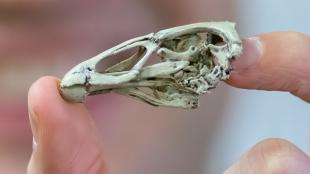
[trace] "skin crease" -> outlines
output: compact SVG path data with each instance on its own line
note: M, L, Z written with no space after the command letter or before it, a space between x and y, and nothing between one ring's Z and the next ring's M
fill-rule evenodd
M75 104L64 101L58 92L59 80L53 77L42 77L32 85L29 91L28 99L30 120L35 142L33 153L28 168L28 174L50 174L54 173L61 174L69 173L74 174L100 174L109 173L104 161L104 151L98 136L95 125L86 107L82 104ZM243 55L233 63L234 70L232 71L231 76L227 83L233 86L241 88L276 91L288 91L307 102L310 102L310 37L301 33L287 32L278 32L265 34L252 38L248 38L243 41L244 45ZM276 174L280 173L291 174L303 174L310 173L310 157L304 153L291 143L280 139L269 139L259 143L243 156L224 173L227 174L254 174L259 173Z

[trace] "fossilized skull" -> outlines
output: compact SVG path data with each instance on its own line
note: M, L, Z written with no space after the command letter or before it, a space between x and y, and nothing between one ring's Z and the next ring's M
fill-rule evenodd
M231 68L230 64L233 58L241 54L242 48L241 41L235 29L235 24L228 22L207 22L187 25L164 30L129 40L77 65L64 76L61 83L61 93L64 98L73 102L84 102L86 95L92 95L113 92L138 98L150 104L157 106L163 106L187 108L194 108L198 107L198 99L200 94L204 94L216 86L219 81L228 79ZM102 60L121 55L121 53L133 49L137 49L135 53L119 62L107 68L103 71L99 70L98 65ZM155 60L159 61L152 64Z

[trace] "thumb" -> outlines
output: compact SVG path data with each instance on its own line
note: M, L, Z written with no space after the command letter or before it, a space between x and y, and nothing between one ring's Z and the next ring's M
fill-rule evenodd
M232 85L237 87L251 89L255 89L277 91L288 91L306 101L310 102L310 79L309 75L310 71L310 36L301 33L291 32L274 32L260 35L256 37L245 39L243 43L244 48L243 55L233 63L234 70L231 74L231 78L227 82Z
M34 139L32 156L28 166L28 173L31 174L86 174L104 174L104 166L101 145L95 125L87 109L83 104L71 103L66 102L59 94L58 85L59 87L59 81L53 77L43 77L34 83L30 88L28 98L29 116Z

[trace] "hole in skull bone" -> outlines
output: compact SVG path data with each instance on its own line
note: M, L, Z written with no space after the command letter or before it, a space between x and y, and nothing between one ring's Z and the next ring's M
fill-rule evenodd
M157 64L158 63L162 62L162 61L158 55L156 55L156 50L154 53L150 55L147 61L144 66L145 67Z
M209 40L209 43L217 46L222 46L226 44L224 41L224 39L220 36L215 34L209 33L208 32L207 36Z
M128 49L127 49L112 55L106 57L96 64L96 71L100 73L105 73L116 72L127 71L131 69L145 54L146 53L146 49L144 47L140 46L132 48Z

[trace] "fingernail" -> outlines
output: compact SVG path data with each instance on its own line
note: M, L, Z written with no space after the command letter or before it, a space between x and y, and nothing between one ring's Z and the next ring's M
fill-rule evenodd
M37 117L35 113L31 108L30 106L29 111L29 118L31 126L31 128L33 136L33 148L36 148L38 139L38 124Z
M37 150L37 142L35 137L33 136L32 146L33 152Z
M263 46L259 38L257 37L253 37L251 38L243 39L243 43L242 41L243 47L243 51L241 55L242 56L237 57L237 60L232 63L232 64L234 71L238 71L243 70L249 68L253 65L258 62L263 53Z

